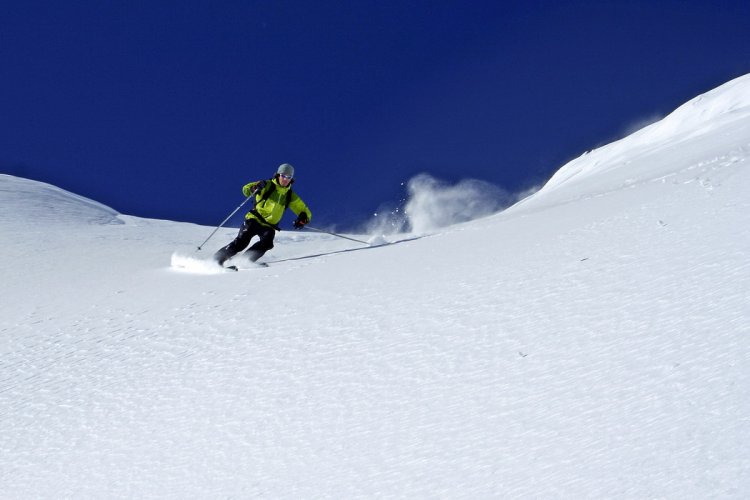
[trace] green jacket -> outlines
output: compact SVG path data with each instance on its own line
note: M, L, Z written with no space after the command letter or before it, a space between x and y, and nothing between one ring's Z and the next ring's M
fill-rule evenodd
M276 226L281 219L287 206L297 215L305 211L309 222L313 218L310 210L300 197L291 189L291 185L283 188L275 177L273 180L265 181L265 186L255 194L255 210L263 218L260 218L251 211L246 214L245 219L255 219L265 225ZM246 197L250 196L260 181L256 181L245 185L242 189L243 193ZM288 194L292 197L287 201Z

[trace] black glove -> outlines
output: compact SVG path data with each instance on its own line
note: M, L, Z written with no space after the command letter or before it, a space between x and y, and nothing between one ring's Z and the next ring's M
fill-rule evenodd
M266 183L265 179L257 182L254 189L253 188L253 193L257 193L265 187Z
M297 218L294 222L293 225L295 229L300 229L304 227L304 225L308 223L309 221L308 217L306 212L301 212Z

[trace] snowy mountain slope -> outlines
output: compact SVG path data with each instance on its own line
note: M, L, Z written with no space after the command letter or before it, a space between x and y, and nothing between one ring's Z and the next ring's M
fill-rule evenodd
M59 224L82 223L99 224L120 223L117 219L117 212L99 203L50 185L33 181L0 174L0 218L0 223L5 224L21 223L25 224L29 221L40 220L52 220Z
M750 74L729 82L688 102L662 120L644 128L625 138L587 153L567 164L557 171L542 189L519 206L556 204L575 197L599 195L641 182L682 182L675 177L698 178L707 173L718 174L726 162L740 161L747 153L747 141L750 125Z
M750 393L747 380L750 271L748 267L750 188L748 119L724 121L721 114L709 117L698 137L664 136L652 150L589 153L600 161L505 212L391 246L341 252L358 244L315 234L283 231L268 261L314 255L240 273L198 275L170 269L170 254L191 252L212 228L119 216L124 225L91 225L82 217L63 228L48 219L18 217L0 226L3 299L0 331L0 491L9 498L359 497L544 498L745 498L750 491ZM3 214L27 214L35 206L2 194ZM206 247L209 253L235 235L227 228Z

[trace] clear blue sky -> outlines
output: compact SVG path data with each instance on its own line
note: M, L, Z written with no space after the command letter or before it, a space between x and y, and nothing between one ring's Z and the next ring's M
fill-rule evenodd
M297 168L296 190L312 208L316 224L341 228L367 218L381 203L400 199L402 183L421 171L451 182L471 176L516 191L541 183L566 161L621 136L635 124L665 114L692 97L750 71L750 1L405 1L42 1L26 0L0 5L0 171L49 182L101 202L127 214L216 225L242 201L241 185L272 175L279 163L290 162Z

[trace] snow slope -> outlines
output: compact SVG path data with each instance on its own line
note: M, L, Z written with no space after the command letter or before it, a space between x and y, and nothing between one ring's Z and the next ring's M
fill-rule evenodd
M266 268L219 274L188 273L169 267L172 254L189 255L212 228L124 216L53 187L0 175L0 291L0 496L7 498L354 498L359 497L542 498L747 498L750 493L750 388L748 377L750 318L750 235L750 78L745 76L691 101L663 121L566 164L541 191L502 213L375 249L325 235L288 231L280 232ZM208 254L234 237L235 229L225 229L206 246Z

